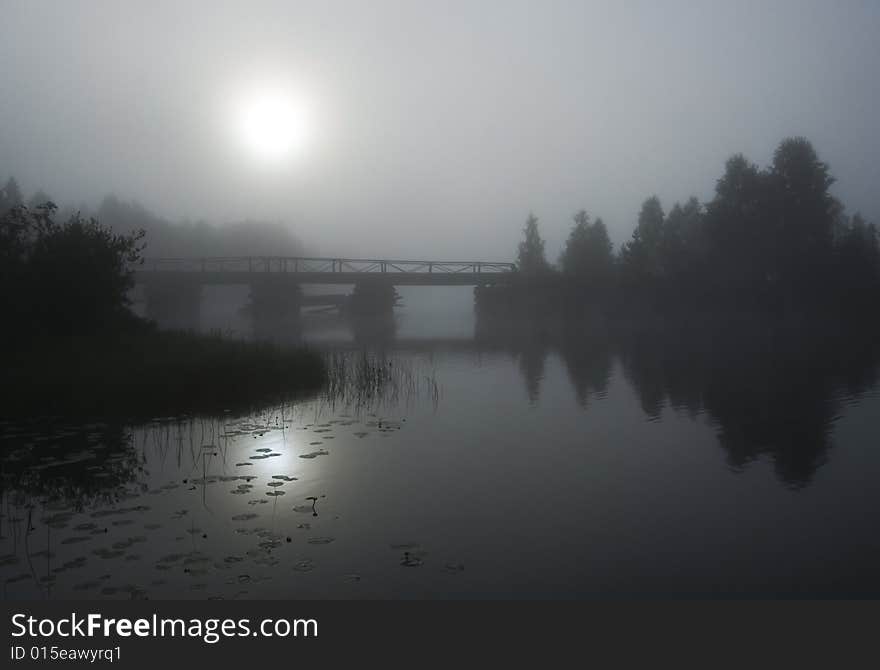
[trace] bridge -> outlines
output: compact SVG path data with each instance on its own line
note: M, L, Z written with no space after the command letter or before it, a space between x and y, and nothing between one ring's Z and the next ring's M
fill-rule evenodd
M190 281L199 284L252 284L265 279L286 280L298 284L356 284L366 281L381 280L393 286L416 285L430 285L435 286L490 285L512 281L516 271L516 264L501 262L471 261L448 261L291 257L230 257L226 258L166 258L148 259L134 272L137 283L147 283L158 280Z
M145 287L147 314L158 321L177 326L198 322L202 289L206 285L248 285L250 289L250 312L256 318L286 319L298 317L301 306L324 305L355 315L390 315L397 300L396 286L465 286L484 287L512 283L517 277L516 267L513 263L478 261L451 261L258 256L251 257L153 258L134 268L135 282ZM351 296L303 296L300 286L322 284L353 285Z

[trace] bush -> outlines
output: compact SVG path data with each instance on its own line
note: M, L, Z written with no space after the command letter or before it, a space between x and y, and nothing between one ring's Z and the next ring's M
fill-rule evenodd
M8 211L0 220L0 259L3 263L3 289L0 295L4 312L14 317L15 333L29 337L35 333L67 335L119 329L132 323L127 294L134 284L132 267L141 261L143 230L120 236L94 219L83 219L77 214L61 225L54 221L55 205L49 202L34 208L19 206Z

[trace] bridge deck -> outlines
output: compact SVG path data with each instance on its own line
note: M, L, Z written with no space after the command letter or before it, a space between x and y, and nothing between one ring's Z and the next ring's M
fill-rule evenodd
M297 257L235 257L231 258L178 258L148 259L135 270L135 280L141 283L170 280L203 284L248 284L263 281L287 280L292 283L311 284L352 284L364 281L381 280L397 285L479 285L510 281L515 275L515 266L510 263L475 261L470 262L450 261L411 261L380 259L315 258Z

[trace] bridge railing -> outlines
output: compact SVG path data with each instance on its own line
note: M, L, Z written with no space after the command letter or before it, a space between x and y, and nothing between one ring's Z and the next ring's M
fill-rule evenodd
M157 258L149 258L137 269L142 272L171 273L175 272L248 273L399 273L452 274L467 273L488 274L515 272L515 265L511 263L476 261L422 261L383 259L322 258L314 257L284 257L256 256L252 257Z

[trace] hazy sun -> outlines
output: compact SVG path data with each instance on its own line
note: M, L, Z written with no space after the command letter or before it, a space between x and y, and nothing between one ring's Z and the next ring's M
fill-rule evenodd
M307 110L304 101L281 89L275 90L254 91L243 102L239 111L239 121L241 137L247 149L261 159L269 161L277 161L296 155L303 150L309 139L309 128Z

